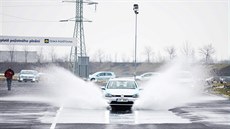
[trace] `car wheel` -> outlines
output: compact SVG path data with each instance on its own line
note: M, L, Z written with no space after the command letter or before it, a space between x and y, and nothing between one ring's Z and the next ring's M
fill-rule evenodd
M136 79L136 81L142 81L140 79Z
M93 78L89 81L95 81L95 78Z

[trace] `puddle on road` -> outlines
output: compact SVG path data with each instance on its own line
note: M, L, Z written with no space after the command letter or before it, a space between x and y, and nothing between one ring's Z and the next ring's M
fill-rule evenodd
M91 123L110 124L145 124L152 123L150 124L167 123L190 123L190 121L182 118L169 111L140 111L120 112L112 112L108 110L80 110L76 109L64 108L58 117L57 123ZM44 123L53 123L54 119L48 118L50 119L44 118L40 120Z
M159 111L154 110L156 111L135 111L135 123L138 124L143 124L152 123L156 124L163 123L191 123L190 120L182 118L169 111L157 110Z
M105 110L82 110L70 108L63 108L60 113L59 116L55 116L58 117L56 123L109 123L108 117L109 111ZM41 118L41 122L44 123L53 123L55 119L56 118L47 118L43 117L45 118Z

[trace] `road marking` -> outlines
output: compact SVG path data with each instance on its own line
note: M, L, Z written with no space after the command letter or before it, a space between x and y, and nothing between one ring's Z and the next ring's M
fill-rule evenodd
M59 109L58 111L57 109L57 113L53 122L50 128L51 129L55 129L58 119L62 110L63 110L63 106L62 105Z

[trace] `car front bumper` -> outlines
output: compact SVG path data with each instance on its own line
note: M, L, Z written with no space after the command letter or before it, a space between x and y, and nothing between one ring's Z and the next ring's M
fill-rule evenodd
M19 81L31 81L35 82L36 80L36 78L19 78Z
M137 98L123 97L106 97L107 101L110 106L116 106L114 105L121 106L132 106Z

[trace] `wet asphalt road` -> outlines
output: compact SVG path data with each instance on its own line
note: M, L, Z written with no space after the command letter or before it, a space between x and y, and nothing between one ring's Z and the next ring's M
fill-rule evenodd
M49 104L42 101L35 101L31 98L16 100L22 95L36 95L38 91L42 94L45 89L36 83L22 83L14 82L12 89L12 91L7 91L5 86L5 82L0 81L0 129L230 129L230 103L228 99L213 99L208 101L204 101L195 103L191 103L185 106L179 107L164 111L158 110L143 110L121 111L97 110L82 110L71 108L66 108L60 109L60 107Z

